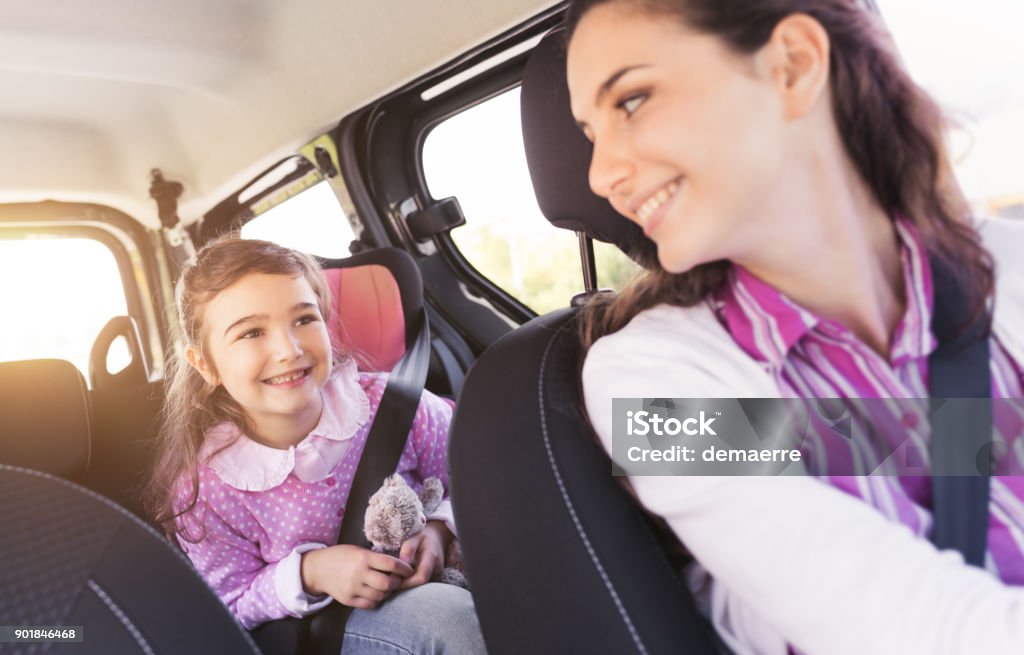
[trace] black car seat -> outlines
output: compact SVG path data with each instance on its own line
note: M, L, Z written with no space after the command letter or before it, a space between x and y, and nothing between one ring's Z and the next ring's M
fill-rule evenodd
M237 624L225 606L194 571L185 557L139 518L109 500L82 487L38 471L0 464L0 521L5 528L0 532L0 626L80 626L79 643L62 644L28 643L0 643L0 653L71 652L82 655L178 653L197 654L260 653L247 633Z
M517 329L487 350L470 371L454 417L449 458L454 508L469 578L490 655L527 652L606 653L718 653L715 639L654 533L650 520L612 476L610 462L580 413L579 368L581 354L574 325L575 309L567 308L542 316ZM550 222L616 244L645 267L655 263L656 250L636 227L613 212L608 204L591 193L586 180L591 148L574 123L569 110L562 32L552 32L537 46L524 71L521 93L523 130L529 167L540 206Z
M94 341L89 360L90 395L93 409L92 438L92 454L89 467L82 482L85 486L116 502L146 521L150 520L143 507L141 489L154 459L158 417L163 401L164 392L162 379L151 381L138 326L132 316L122 315L111 318ZM118 338L123 338L131 359L123 369L111 372L107 369L108 354Z
M92 444L92 405L89 390L81 373L68 361L56 359L38 359L0 363L0 463L34 469L75 481L80 481L89 466Z
M104 497L59 477L80 478L90 464L91 405L84 379L74 366L61 359L0 363L0 517L0 626L83 626L79 644L0 643L0 653L53 652L68 648L81 655L151 653L258 653L254 644L179 551L140 519Z

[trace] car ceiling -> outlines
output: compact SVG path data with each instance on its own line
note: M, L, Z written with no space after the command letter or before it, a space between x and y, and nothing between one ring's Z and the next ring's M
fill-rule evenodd
M551 0L377 0L369 3L346 0L88 0L5 0L0 25L0 203L49 199L97 202L120 209L149 226L158 226L155 206L148 196L149 172L154 167L186 185L179 212L186 222L197 217L264 169L330 127L348 113L554 4Z

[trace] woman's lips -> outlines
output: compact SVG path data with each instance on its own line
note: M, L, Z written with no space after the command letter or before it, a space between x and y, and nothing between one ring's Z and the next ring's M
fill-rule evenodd
M653 193L641 204L636 213L639 218L645 234L650 237L665 215L667 208L678 194L684 182L681 177L670 182L657 191Z

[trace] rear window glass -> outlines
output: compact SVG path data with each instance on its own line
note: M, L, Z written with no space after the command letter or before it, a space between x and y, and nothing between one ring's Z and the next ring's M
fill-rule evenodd
M245 238L266 240L290 248L326 258L341 258L350 256L349 246L355 237L352 229L329 183L320 182L250 220L241 228L241 235Z
M457 196L466 218L466 224L452 231L451 236L459 250L477 270L539 314L568 305L573 295L584 290L578 238L572 232L552 226L543 215L537 204L526 161L521 128L519 88L515 88L468 109L442 122L429 133L423 147L423 169L430 195L437 199L449 196ZM615 247L595 243L599 286L619 289L639 269Z
M101 329L112 317L128 314L122 282L114 256L106 246L94 239L60 238L0 240L0 303L4 317L0 324L0 361L48 358L68 360L78 368L88 380L88 364L91 348ZM109 370L117 371L129 362L127 347L122 345L121 350L112 352L108 364Z

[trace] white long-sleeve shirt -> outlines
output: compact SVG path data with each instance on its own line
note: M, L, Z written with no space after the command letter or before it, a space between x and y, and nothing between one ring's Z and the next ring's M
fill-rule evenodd
M957 552L941 552L864 503L811 478L687 477L634 476L629 479L644 507L663 518L713 579L706 603L711 620L726 643L738 653L785 653L789 645L812 655L828 653L1024 653L1024 589L1008 587L983 570L967 566ZM597 342L588 354L583 373L585 401L590 419L607 450L611 452L613 397L774 397L779 391L767 371L737 346L707 306L688 308L660 306L642 313L624 329ZM997 262L997 293L993 329L1019 362L1024 350L1024 271L1014 258L1024 244L1024 224L988 220L981 231Z

